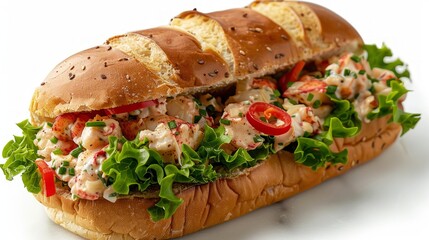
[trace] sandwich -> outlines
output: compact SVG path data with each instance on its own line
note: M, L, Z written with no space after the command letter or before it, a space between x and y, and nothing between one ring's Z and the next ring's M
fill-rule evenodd
M272 1L256 1L247 7L205 14L194 10L182 13L173 19L168 26L127 33L110 38L104 44L79 52L57 65L35 91L30 106L30 119L17 124L23 131L23 136L14 138L4 147L3 156L7 161L0 165L8 180L21 174L25 187L45 206L50 219L69 230L87 238L162 239L182 236L229 220L294 195L374 158L395 141L398 136L415 127L421 115L404 112L402 105L408 91L401 80L410 76L408 71L400 71L395 67L405 65L399 59L391 63L384 63L383 58L392 54L386 46L365 45L357 31L341 17L327 9L311 3Z

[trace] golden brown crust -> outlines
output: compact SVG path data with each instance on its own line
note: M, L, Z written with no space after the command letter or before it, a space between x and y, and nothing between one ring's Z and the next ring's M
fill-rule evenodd
M161 27L149 29L135 32L137 33L152 38L161 48L165 52L173 67L177 69L179 78L178 82L180 87L189 87L208 86L226 79L229 79L230 75L227 65L223 59L213 51L203 51L199 42L193 37L191 35L173 28Z
M320 26L321 30L312 29L304 39L293 36L269 18L249 8L235 9L205 14L194 11L182 13L177 19L195 14L206 18L201 24L191 19L188 24L199 25L201 34L205 34L206 39L194 35L195 39L182 32L166 28L156 28L114 37L108 40L105 45L75 54L58 65L34 93L30 109L34 123L40 123L45 119L53 118L63 113L98 110L169 96L205 91L211 88L221 87L241 79L263 76L291 66L299 60L308 60L337 54L345 49L356 50L362 42L360 36L345 20L328 10L313 4L290 3L292 8L298 12L305 10L309 17L302 15L299 21L309 30L309 26ZM224 55L212 48L213 43L223 47ZM172 27L190 30L172 21ZM203 66L199 66L198 61L201 57L204 61ZM230 52L234 59L225 59ZM203 23L206 19L212 20L210 24ZM214 34L210 28L218 29ZM281 9L274 9L277 13Z
M228 41L229 48L234 56L235 66L235 77L242 78L251 74L261 76L276 71L272 66L279 66L290 65L298 61L298 59L302 59L294 42L290 40L289 34L276 24L266 17L248 8L233 9L206 14L207 16L217 21L222 27Z
M174 92L180 89L160 84L159 78L148 70L144 65L120 51L106 45L102 45L78 53L68 58L59 64L50 72L41 86L37 88L34 94L30 108L32 115L52 118L70 110L77 111L89 111L102 109L124 105L145 100L148 93L154 98L164 97L167 91ZM140 81L145 78L147 81ZM141 89L145 89L144 93Z
M259 208L284 199L315 186L328 179L344 173L356 166L374 158L394 142L402 128L396 124L387 124L387 118L382 118L363 125L361 133L356 137L345 140L337 139L333 147L334 152L347 148L349 159L346 165L327 166L316 171L295 162L291 153L282 151L237 177L232 179L221 179L211 183L190 188L179 193L178 196L185 201L178 209L172 218L154 223L150 219L146 209L155 203L156 199L131 198L119 200L115 203L111 203L103 199L94 201L84 200L71 201L68 192L60 193L53 197L47 198L40 194L36 195L37 199L48 208L49 215L55 222L72 231L84 237L94 239L107 239L111 237L122 239L134 238L141 239L162 239L178 237L233 219ZM212 206L223 206L216 208Z

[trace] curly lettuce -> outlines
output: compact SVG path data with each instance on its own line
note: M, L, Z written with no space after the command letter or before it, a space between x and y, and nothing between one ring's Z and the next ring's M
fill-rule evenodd
M34 142L37 132L42 128L32 126L26 119L16 125L22 130L22 136L14 136L14 139L8 142L3 149L2 153L2 157L8 159L4 164L0 164L0 166L7 180L13 180L14 177L22 173L22 180L25 188L32 193L37 193L41 191L40 180L41 182L41 176L38 171L35 161L38 157L37 152L38 149Z
M364 49L367 53L367 60L372 69L376 67L392 71L398 78L406 79L410 79L410 73L406 65L401 59L397 58L392 61L386 62L386 58L394 56L390 48L389 48L383 43L380 48L374 44L370 45L368 44L364 45ZM405 69L403 71L399 71L400 66Z
M401 102L401 99L408 91L400 80L391 80L387 82L389 87L391 87L391 92L387 95L377 95L378 107L368 114L367 118L371 120L392 114L392 116L389 121L392 122L399 123L402 127L401 137L403 135L416 126L419 121L421 116L420 114L404 112L399 106ZM372 68L376 67L386 69L392 71L398 79L410 79L410 73L405 63L400 59L398 58L386 63L386 57L392 57L393 55L391 50L383 43L379 49L376 45L365 45L364 48L367 53L367 60ZM399 72L397 69L402 67L405 71Z

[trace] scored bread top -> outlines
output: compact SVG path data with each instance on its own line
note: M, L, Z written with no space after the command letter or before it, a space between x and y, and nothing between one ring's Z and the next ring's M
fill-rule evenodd
M289 68L300 59L306 61L338 54L345 50L356 51L362 44L362 39L354 28L342 18L328 9L311 3L278 1L255 1L245 8L228 10L205 14L195 11L184 12L173 19L168 27L161 27L124 34L108 39L104 45L82 51L66 59L54 68L34 93L30 107L33 123L39 123L47 119L51 119L63 113L99 110L165 97L198 92L202 92L248 78L259 77Z

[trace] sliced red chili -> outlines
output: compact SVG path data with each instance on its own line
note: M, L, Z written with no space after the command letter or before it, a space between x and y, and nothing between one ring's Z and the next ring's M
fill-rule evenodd
M298 80L299 76L303 69L305 65L305 63L304 61L300 61L296 63L293 68L282 76L279 81L279 87L282 91L283 93L287 88L288 81L289 82L294 82Z
M136 110L152 106L154 106L158 105L158 101L156 100L148 100L150 101L141 102L113 108L106 109L104 110L106 115L121 114L119 113L131 112L135 110Z
M291 118L289 114L285 111L280 108L268 103L262 102L255 102L250 106L248 111L246 114L246 118L253 127L257 130L268 135L280 135L288 132L291 127ZM277 125L279 119L282 124Z
M40 174L41 172L42 178L42 185L43 193L48 197L55 195L56 191L55 182L55 171L49 167L45 161L40 159L35 161L35 162L38 167Z

